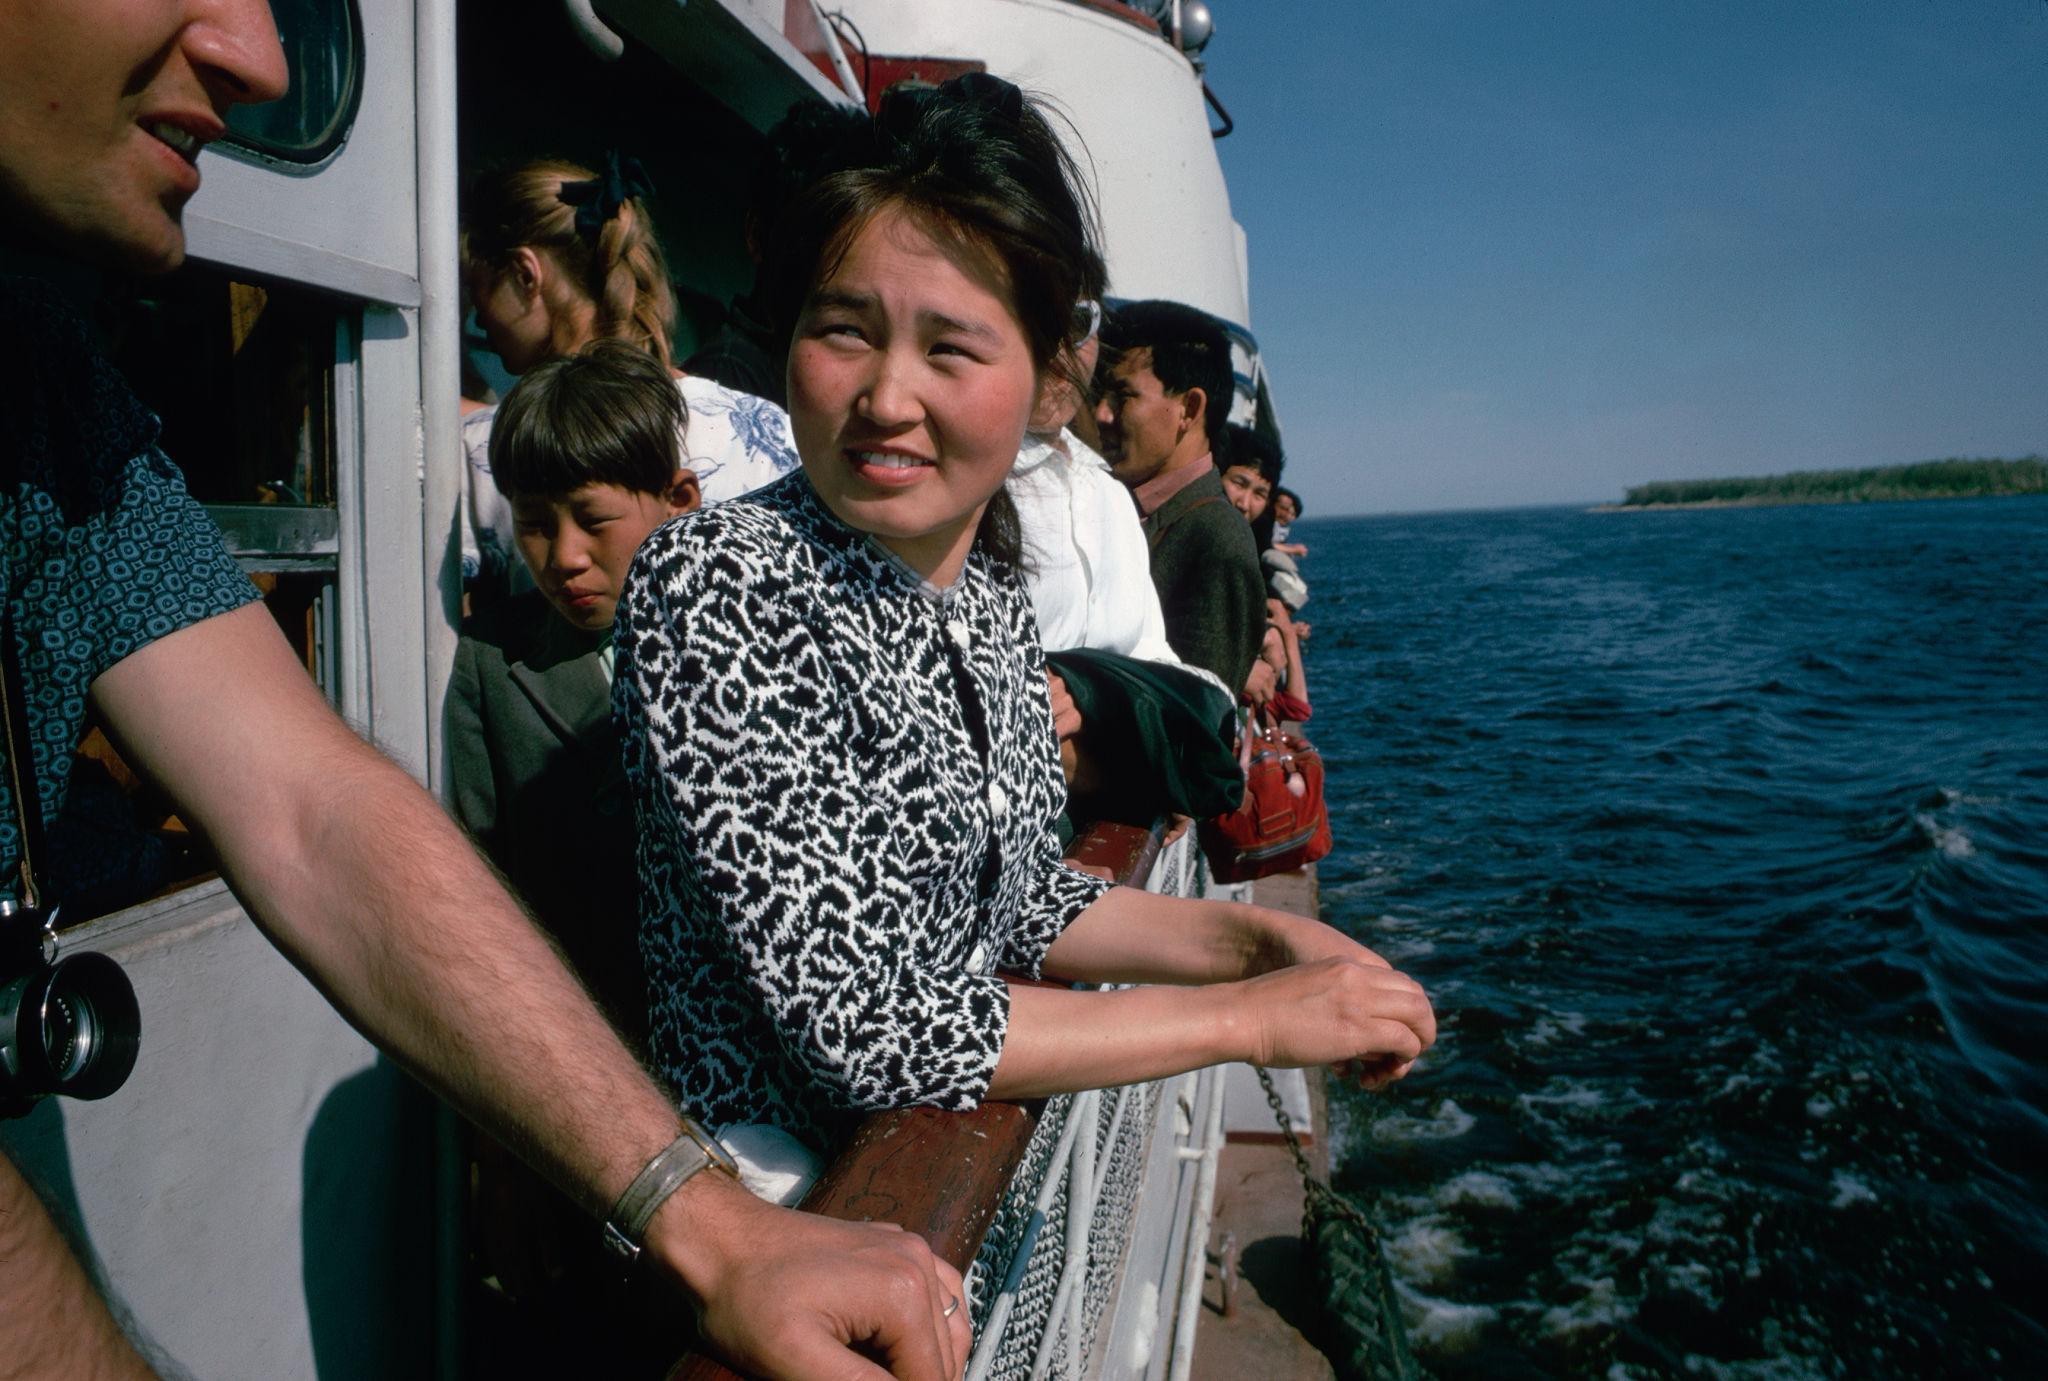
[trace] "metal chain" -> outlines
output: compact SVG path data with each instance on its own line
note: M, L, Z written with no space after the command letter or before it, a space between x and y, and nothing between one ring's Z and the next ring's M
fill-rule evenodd
M1376 1253L1380 1247L1378 1233L1363 1211L1328 1185L1316 1178L1269 1072L1266 1068L1254 1065L1254 1069L1287 1146L1295 1162L1305 1190L1303 1232L1305 1238L1309 1236L1316 1208L1342 1216L1360 1231Z

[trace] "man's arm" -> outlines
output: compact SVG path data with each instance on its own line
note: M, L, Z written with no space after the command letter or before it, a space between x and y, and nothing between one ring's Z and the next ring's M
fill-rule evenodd
M187 820L209 837L237 894L268 936L359 1029L599 1215L679 1128L671 1102L641 1070L563 963L429 796L346 728L327 706L262 606L251 605L192 625L134 652L95 681L94 700L130 760L172 795ZM704 1307L705 1329L717 1346L774 1375L880 1375L838 1344L869 1339L904 1377L957 1376L966 1354L965 1310L940 1318L960 1279L908 1235L810 1219L765 1205L717 1173L693 1178L649 1225L648 1249Z
M35 1381L60 1376L81 1381L155 1381L155 1375L127 1340L43 1206L5 1154L0 1151L0 1290L0 1381Z

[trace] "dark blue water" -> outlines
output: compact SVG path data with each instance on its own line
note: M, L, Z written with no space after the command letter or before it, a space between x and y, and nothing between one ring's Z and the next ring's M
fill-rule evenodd
M1327 756L1337 853L1321 867L1325 914L1427 982L1443 1019L1440 1045L1390 1096L1337 1100L1338 1177L1383 1223L1424 1366L1441 1377L1836 1377L2048 1375L2048 653L2048 500L2009 500L1611 515L1549 510L1308 523L1313 731Z

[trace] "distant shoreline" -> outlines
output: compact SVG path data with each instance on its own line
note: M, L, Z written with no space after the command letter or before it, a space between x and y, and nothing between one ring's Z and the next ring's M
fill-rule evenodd
M1615 512L1840 504L2048 494L2048 464L2039 455L2016 459L1953 459L1853 470L1808 471L1766 476L1654 482L1629 488L1623 502L1595 505L1588 512Z
M1739 499L1719 499L1638 503L1605 503L1588 506L1584 511L1598 513L1655 512L1706 509L1733 509L1802 506L1838 506L1860 504L1929 501L1999 497L2040 497L2044 491L2028 490L2001 490L1997 491L1965 491L1872 497L1810 497L1804 498L1759 496Z

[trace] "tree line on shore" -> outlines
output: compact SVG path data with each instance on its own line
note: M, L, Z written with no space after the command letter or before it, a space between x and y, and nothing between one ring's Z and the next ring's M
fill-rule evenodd
M1716 504L1786 504L1864 502L2048 493L2048 461L2038 455L2017 459L1955 458L1900 465L1855 469L1804 471L1778 475L1652 482L1628 488L1622 507Z

